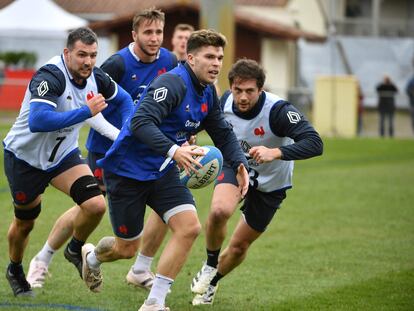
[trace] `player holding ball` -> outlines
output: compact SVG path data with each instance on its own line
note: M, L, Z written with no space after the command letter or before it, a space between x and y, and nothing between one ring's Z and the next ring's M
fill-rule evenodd
M192 135L196 134L201 128L205 129L234 171L237 178L241 198L245 195L248 185L247 161L233 132L224 118L213 84L221 70L226 40L224 36L212 30L200 30L192 33L187 43L188 60L183 66L179 66L157 78L146 88L133 114L104 158L97 163L105 169L105 180L108 196L110 216L115 237L105 237L94 248L92 244L86 244L82 249L84 269L99 269L101 263L133 257L138 249L140 236L142 232L146 204L150 206L168 225L172 234L159 259L156 276L148 297L139 310L169 310L164 306L167 293L186 260L193 243L201 229L192 195L187 187L181 183L177 164L189 172L198 170L192 166L200 164L192 157L205 154L196 146L181 146ZM173 161L165 160L170 157Z

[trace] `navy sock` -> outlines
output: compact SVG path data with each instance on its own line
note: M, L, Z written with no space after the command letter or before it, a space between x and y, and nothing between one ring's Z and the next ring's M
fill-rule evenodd
M218 263L218 260L220 252L221 249L220 249L213 251L206 249L207 255L207 261L206 263L208 266L216 268Z
M23 267L21 263L22 262L17 262L17 263L10 260L9 266L8 268L11 274L16 275L24 274L23 273Z
M81 251L82 247L85 243L86 242L78 240L74 237L72 237L72 238L68 245L68 250L73 254L81 254Z
M218 271L211 281L210 284L211 285L215 287L220 279L224 277L224 275L221 275Z

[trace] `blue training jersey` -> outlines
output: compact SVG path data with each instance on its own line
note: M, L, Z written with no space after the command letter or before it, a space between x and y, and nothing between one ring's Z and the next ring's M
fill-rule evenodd
M191 135L198 131L203 121L213 109L214 104L212 86L205 87L201 94L197 93L190 76L184 66L178 66L168 73L157 79L149 86L148 91L144 93L142 98L135 109L134 116L139 118L140 114L139 110L144 100L145 102L147 96L155 104L163 105L164 100L168 101L171 95L173 101L177 96L173 94L174 84L173 80L179 77L185 83L185 91L182 97L169 107L173 107L157 125L159 129L173 144L182 145L187 139ZM175 164L173 160L164 170L160 171L161 166L165 160L166 155L155 152L154 147L144 143L135 137L131 129L131 119L129 119L126 126L123 127L119 136L107 153L104 159L98 161L98 165L104 168L104 170L112 172L116 174L141 181L157 179L164 175Z
M139 60L133 52L133 43L119 51L102 64L101 68L112 77L115 82L116 82L128 92L132 98L135 104L138 103L140 97L148 84L157 76L169 71L177 65L176 57L168 50L164 48L160 48L159 53L155 61L151 63L145 63ZM93 129L91 129L87 138L86 147L90 152L105 154L113 142L100 134ZM122 120L119 112L116 107L108 106L102 113L106 120L119 129L122 127Z

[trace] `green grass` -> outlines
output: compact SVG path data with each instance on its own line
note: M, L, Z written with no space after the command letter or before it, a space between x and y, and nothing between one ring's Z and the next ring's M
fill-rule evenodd
M288 197L265 234L253 245L245 262L237 269L222 280L213 306L192 307L189 286L194 273L198 271L204 258L204 233L198 238L187 262L172 288L172 292L167 299L167 304L174 310L410 310L414 308L414 140L368 139L325 139L325 154L321 157L304 161L297 161L295 165L294 188L288 192ZM52 276L34 299L15 299L4 277L0 278L0 309L11 310L22 310L24 304L34 304L28 309L41 310L65 310L57 304L63 304L99 310L136 310L148 294L128 286L123 281L133 259L103 264L104 288L101 294L94 294L88 291L71 265L65 261L62 251L58 251L50 267ZM42 246L55 219L73 204L69 198L49 187L44 196L42 213L39 217L27 248L24 263L26 272L31 258ZM0 191L0 208L3 216L0 220L0 267L5 268L8 262L7 249L7 229L12 218L12 205L6 179L1 164ZM208 211L212 188L194 191L200 217L203 223ZM102 236L113 235L107 215L89 240L95 244ZM233 229L240 215L237 211L230 223L229 230ZM0 126L1 137L5 136L9 126ZM208 143L203 137L200 144ZM87 133L83 130L82 141Z

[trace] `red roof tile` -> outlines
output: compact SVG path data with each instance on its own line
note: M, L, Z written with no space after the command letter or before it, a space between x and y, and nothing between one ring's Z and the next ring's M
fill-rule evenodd
M81 15L90 14L114 14L110 20L95 22L89 26L97 30L110 29L130 22L134 14L141 9L153 6L160 8L167 13L182 8L199 11L199 0L149 0L145 1L139 0L106 0L102 1L92 0L53 0L59 5L70 13ZM320 41L325 39L324 37L309 33L292 26L287 26L276 22L272 20L261 19L242 12L238 12L236 8L235 19L237 24L249 28L262 34L281 38L294 40L303 37L308 40L313 41ZM275 6L283 7L287 4L288 0L235 0L236 5ZM14 0L0 0L0 8L9 4Z
M124 15L152 5L156 6L161 5L163 6L169 3L174 4L183 4L198 3L200 0L149 0L145 1L139 0L84 0L80 1L76 0L54 0L56 3L69 12L76 14L91 14L111 13L117 16ZM283 7L287 4L288 0L235 0L235 5L245 5L268 6L279 6ZM13 0L0 0L0 8L2 8L13 2Z

